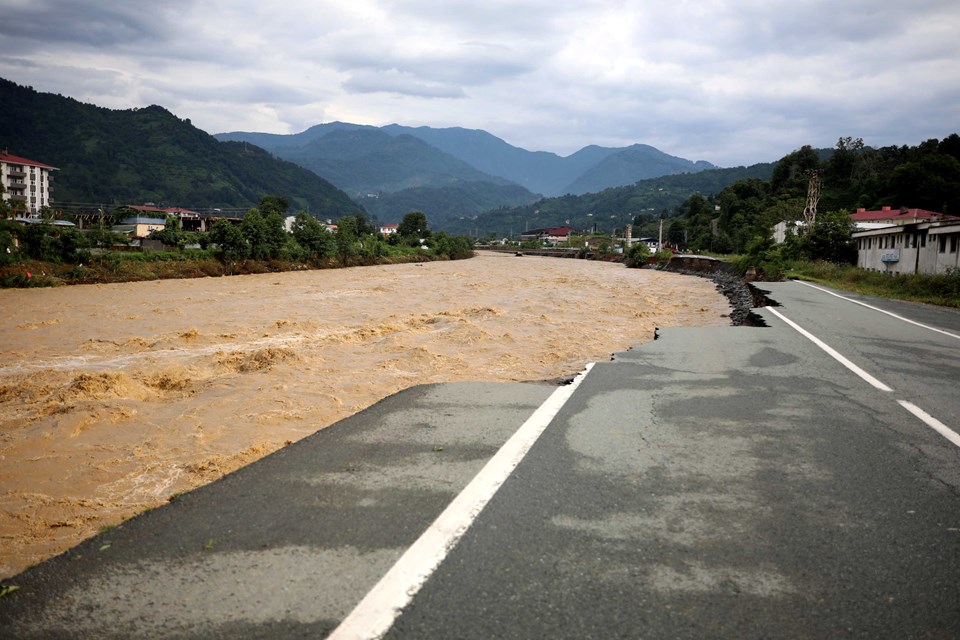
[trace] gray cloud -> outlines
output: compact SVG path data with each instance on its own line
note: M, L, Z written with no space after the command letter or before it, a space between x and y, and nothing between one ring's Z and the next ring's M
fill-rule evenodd
M251 130L291 133L332 118L373 125L390 123L483 128L519 146L568 154L590 143L618 146L644 142L678 155L728 165L772 160L804 144L830 146L842 135L862 136L868 144L910 144L956 131L960 100L956 71L960 66L960 9L954 0L852 0L838 4L829 0L690 2L669 0L452 0L438 4L432 0L288 0L282 9L247 0L170 0L166 3L50 0L14 0L0 26L0 77L112 108L132 108L157 102L208 131Z
M388 93L409 96L429 98L463 98L467 96L460 87L447 85L421 82L413 76L393 70L382 72L360 72L355 74L343 83L343 87L351 92L360 93Z
M160 3L78 2L67 0L34 0L28 3L24 2L5 9L5 18L0 24L0 35L32 43L38 48L45 42L60 44L70 43L94 47L107 47L145 41L163 41L165 32L176 27L176 16L186 5L191 4L190 0L170 0Z

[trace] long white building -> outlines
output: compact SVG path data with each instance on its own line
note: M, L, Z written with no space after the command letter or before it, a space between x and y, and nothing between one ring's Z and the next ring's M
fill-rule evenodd
M53 190L51 172L59 169L52 166L10 154L3 149L0 153L0 182L4 189L2 196L3 200L11 202L15 209L32 213L38 213L42 208L51 206L53 202L51 195Z
M952 269L960 268L960 219L931 222L918 222L906 224L898 224L852 234L858 246L858 264L860 268L892 274L910 274L917 273L934 274L945 273Z

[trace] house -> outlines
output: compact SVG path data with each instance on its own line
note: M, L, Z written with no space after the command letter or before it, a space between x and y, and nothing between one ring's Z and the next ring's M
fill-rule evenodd
M398 233L398 224L382 224L379 229L380 235L387 236Z
M113 230L130 234L132 237L141 238L147 237L153 230L161 230L165 228L167 216L172 215L178 219L178 227L186 231L206 231L208 221L197 212L179 207L163 208L157 207L152 204L134 205L125 207L136 213L121 219Z
M119 232L126 233L135 238L146 238L153 230L164 230L166 222L165 217L152 217L144 215L139 216L129 216L123 219L116 225L114 225L113 230Z
M560 227L533 229L527 231L521 234L521 241L529 241L534 240L542 243L555 245L568 242L573 231L573 228L569 226L562 226Z
M55 167L10 154L5 148L0 153L0 182L4 189L2 196L3 200L10 201L15 210L25 210L31 213L38 213L42 208L51 206L53 202L51 195L53 191L51 171L60 170Z
M960 268L958 245L960 245L960 219L893 224L880 228L855 232L853 236L858 248L858 267L869 270L893 274L911 274L915 273L934 274L946 273L950 269Z

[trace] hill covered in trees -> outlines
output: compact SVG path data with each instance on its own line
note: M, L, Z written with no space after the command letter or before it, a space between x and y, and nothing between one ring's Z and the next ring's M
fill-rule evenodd
M693 193L714 193L739 180L750 178L768 179L772 175L774 163L763 163L746 167L707 170L643 180L631 185L605 189L600 192L540 199L532 204L516 207L503 207L474 216L464 216L439 222L437 226L451 233L463 233L502 237L515 236L527 229L566 225L585 230L595 228L609 234L631 222L635 225L634 236L655 234L661 215L669 215Z
M240 142L222 142L158 106L127 110L109 110L55 94L41 93L0 78L0 145L17 155L58 167L53 184L55 205L69 203L122 205L150 201L170 207L245 209L256 205L262 195L279 193L288 198L295 209L304 209L319 217L334 218L362 211L362 207L321 177L293 163L280 160L260 148Z
M860 207L875 211L883 206L927 209L945 214L960 215L960 136L954 133L941 140L931 139L914 146L872 148L864 145L861 139L840 138L835 149L827 155L806 146L785 156L777 163L768 180L757 177L741 179L715 192L703 191L691 196L671 212L673 218L668 228L668 240L691 249L741 253L754 241L766 241L775 223L801 219L805 207L810 171L821 171L822 188L817 212L853 212Z

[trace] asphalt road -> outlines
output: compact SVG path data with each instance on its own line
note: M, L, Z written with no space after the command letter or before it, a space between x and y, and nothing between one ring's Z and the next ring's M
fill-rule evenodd
M21 589L0 600L0 638L154 638L357 637L373 618L386 616L380 628L390 638L960 638L960 448L935 428L960 429L960 403L953 388L960 379L960 313L940 309L856 298L928 326L922 327L799 283L761 283L782 306L759 310L768 328L664 329L659 340L597 364L568 390L532 384L442 385L412 389L155 511L145 514L9 581ZM788 323L788 319L848 360L843 364Z

